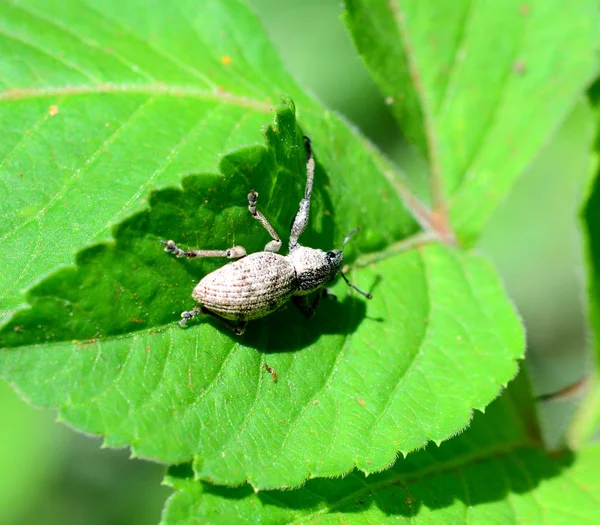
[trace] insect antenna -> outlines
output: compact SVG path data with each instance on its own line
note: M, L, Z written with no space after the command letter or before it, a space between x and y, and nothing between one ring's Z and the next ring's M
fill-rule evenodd
M340 272L347 285L361 294L368 299L372 299L372 294L361 290L349 281L343 272ZM360 227L356 227L345 236L343 243L343 249L353 235L359 231L360 231Z
M356 227L345 236L343 243L343 249L348 242L354 234L361 230L360 229L359 227Z
M347 285L361 294L368 299L372 299L372 294L361 290L349 281L343 272L340 272Z

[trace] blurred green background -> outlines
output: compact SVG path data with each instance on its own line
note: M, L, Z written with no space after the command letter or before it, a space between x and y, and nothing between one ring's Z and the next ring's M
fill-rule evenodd
M525 322L528 338L528 363L536 394L553 392L581 378L587 363L586 344L583 250L578 218L582 190L589 173L589 152L594 133L594 118L583 98L515 187L510 197L497 212L479 246L496 264ZM83 436L54 421L54 414L37 410L27 405L4 383L0 382L0 419L4 427L0 435L0 525L38 524L53 525L156 524L170 490L160 485L164 469L161 465L130 459L127 450L101 450L101 440ZM425 179L422 159L406 144L355 51L340 19L341 7L338 0L316 0L300 2L289 0L251 0L289 69L300 82L332 108L341 112L398 164L421 188ZM543 403L540 412L548 442L557 445L572 412L573 400Z

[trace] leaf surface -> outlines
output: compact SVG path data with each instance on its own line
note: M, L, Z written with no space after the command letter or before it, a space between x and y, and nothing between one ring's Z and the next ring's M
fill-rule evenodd
M189 302L190 265L165 257L156 262L155 243L123 244L113 248L104 247L83 252L77 272L66 269L33 290L30 298L33 308L19 313L0 335L0 344L6 348L0 362L4 375L39 405L60 407L60 417L87 432L104 434L108 446L132 445L134 453L172 463L194 458L196 473L206 479L231 484L248 481L260 488L300 484L306 477L338 475L356 466L369 473L391 465L398 451L409 452L431 440L441 442L468 424L472 408L483 409L516 372L515 360L522 355L523 338L519 322L490 265L481 257L434 245L386 259L355 274L359 286L368 289L374 282L377 299L366 305L363 299L347 295L343 281L334 288L341 300L324 303L314 320L304 320L297 311L288 309L251 324L245 337L237 339L206 322L184 331L171 321ZM264 370L267 364L277 371L277 382ZM112 333L97 333L98 328L111 329ZM157 306L145 312L146 304Z
M398 455L453 436L468 424L474 408L482 410L513 377L524 347L521 325L490 264L479 255L436 244L401 252L418 235L410 193L386 160L345 123L302 92L284 70L254 17L239 2L180 2L150 6L143 2L30 2L2 3L0 43L21 61L1 61L5 88L0 96L7 141L1 141L3 164L2 235L9 259L2 283L5 323L0 332L0 374L37 406L57 407L61 418L77 429L104 435L107 446L131 446L135 454L171 463L193 460L195 475L222 484L250 483L259 488L290 487L316 476L338 476L356 467L370 473L389 467ZM238 243L252 252L262 250L269 236L246 211L249 188L259 191L259 207L284 239L305 186L304 132L312 137L317 164L310 228L300 240L309 246L331 249L357 224L363 230L348 246L347 261L362 261L349 275L356 284L376 295L372 302L350 294L342 280L333 287L339 299L326 301L310 322L291 308L252 323L242 339L203 319L183 331L176 324L180 311L192 308L192 285L223 262L178 260L162 252L159 240L172 238L186 248L224 249ZM278 107L273 125L271 110L282 94L293 96ZM26 308L18 289L28 287ZM277 371L275 383L265 365Z
M300 90L284 69L255 18L237 1L226 3L182 1L162 6L150 6L138 0L97 2L32 0L24 2L4 2L0 7L0 116L3 125L0 134L0 237L6 259L0 277L0 323L23 305L22 292L59 267L73 264L75 252L81 247L110 239L112 226L147 206L147 194L154 189L178 185L183 174L219 173L220 157L239 148L262 143L260 128L272 121L272 112L284 96L292 96L299 106L305 132L312 137L320 158L333 182L329 191L336 208L348 208L340 237L359 223L368 230L357 242L366 249L377 249L414 231L414 222L402 208L394 185L402 185L398 179L391 183L379 175L391 167L371 150L359 135ZM260 173L261 177L277 177L277 173ZM364 180L372 181L368 192L364 189ZM303 175L297 172L299 186Z
M442 214L448 209L451 224L460 239L473 242L498 204L577 100L583 89L598 72L599 42L598 38L599 14L595 0L585 0L567 9L561 0L482 2L467 0L440 3L434 0L346 0L346 21L355 43L406 136L428 156L433 206Z
M394 523L405 520L418 524L466 524L470 523L543 524L596 523L600 518L600 502L597 496L600 484L597 474L600 463L600 447L596 444L575 453L565 452L552 456L542 451L528 427L533 414L523 412L523 404L510 394L506 393L489 407L485 414L476 414L472 425L465 433L438 447L431 443L424 449L400 460L388 471L367 477L355 471L343 479L320 479L308 481L304 486L293 491L269 491L256 493L248 486L233 488L215 487L192 479L190 470L183 466L171 468L166 481L178 491L170 499L163 515L162 525L194 523L336 524L341 523Z

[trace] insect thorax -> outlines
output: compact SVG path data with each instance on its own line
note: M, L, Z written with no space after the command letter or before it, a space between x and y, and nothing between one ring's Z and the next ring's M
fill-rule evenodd
M294 295L306 295L316 290L328 282L334 279L341 267L343 259L343 252L336 250L325 252L323 250L310 248L302 246L298 246L290 252L288 256L296 272L297 284L297 290Z

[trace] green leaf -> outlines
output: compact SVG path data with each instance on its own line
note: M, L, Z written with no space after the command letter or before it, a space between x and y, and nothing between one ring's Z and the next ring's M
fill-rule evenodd
M581 217L585 234L585 247L587 263L587 283L588 315L593 335L594 369L585 382L588 389L586 396L578 413L571 426L569 440L574 446L578 446L595 436L600 429L600 165L598 152L600 151L600 134L595 146L595 160L585 201L582 210ZM596 105L597 122L600 123L600 117L597 92L600 85L598 81L590 97Z
M20 61L3 61L0 77L12 82L0 96L6 141L0 140L4 185L2 205L4 246L11 258L2 283L5 324L0 333L0 373L36 405L58 408L60 418L85 432L103 434L108 446L131 446L134 454L171 463L194 460L195 475L223 484L251 483L257 488L290 487L316 476L338 476L356 467L368 473L388 468L401 453L452 437L469 423L473 409L482 410L513 377L524 347L521 325L491 266L479 255L436 244L425 245L408 210L420 208L389 164L352 129L303 93L286 74L254 17L239 2L180 2L149 6L142 1L50 2L40 0L0 5L0 44ZM306 178L302 133L312 137L317 165L310 229L301 241L324 249L338 245L349 230L359 224L362 230L348 247L348 261L361 263L349 275L358 286L374 292L373 302L350 294L342 280L334 286L339 301L327 300L309 322L292 308L252 323L243 338L237 338L205 319L182 331L176 324L180 311L190 309L192 284L222 262L178 260L162 252L159 240L171 238L186 247L223 249L239 243L251 251L261 250L269 238L247 211L247 193L252 186L260 193L259 206L285 240ZM270 118L270 106L283 94L293 96L299 113L288 99L276 112L275 125L258 132ZM27 286L27 308L16 290ZM274 368L279 381L274 382L264 365Z
M398 200L396 187L403 183L396 177L391 183L379 175L391 167L339 118L305 95L287 74L255 18L237 1L227 3L180 1L175 5L151 6L139 0L97 2L33 0L0 4L0 136L0 237L6 257L0 277L0 323L24 305L22 293L58 267L74 264L75 251L84 246L111 239L112 226L146 207L149 190L178 185L182 174L219 173L219 156L245 146L262 143L259 130L272 119L271 112L283 95L294 97L299 106L305 132L312 136L319 158L331 179L330 195L336 211L347 210L341 215L348 219L336 240L359 223L367 231L356 241L365 249L377 249L414 231L414 223ZM369 188L364 188L364 180L372 181Z
M443 214L448 208L452 227L461 239L472 242L513 183L577 100L583 89L598 71L598 29L600 21L596 0L585 0L565 9L564 2L557 0L474 2L467 0L440 3L434 0L400 0L384 1L346 0L346 21L358 49L406 135L428 155L430 170L430 185L434 207Z
M296 310L278 313L251 324L244 338L238 339L205 323L184 331L171 321L190 303L191 275L199 272L191 265L157 254L155 235L148 231L147 238L134 244L118 236L116 247L101 247L81 253L78 270L63 270L31 292L32 309L18 313L1 334L0 345L8 348L0 357L0 368L7 379L17 384L35 404L60 407L60 417L86 432L104 434L108 446L132 445L135 454L172 463L194 458L197 475L220 483L237 484L247 480L258 488L297 485L307 477L339 475L356 466L371 473L390 466L399 451L407 453L431 440L441 442L468 424L472 408L483 409L516 372L515 359L522 356L523 338L518 319L506 299L491 267L481 257L434 245L381 261L356 274L358 285L367 289L379 280L372 303L352 296L325 304L314 319L306 322ZM123 232L135 232L142 225L177 223L159 212L162 196L173 204L173 191L158 193L152 211L125 224ZM277 370L276 384L263 368L267 364ZM343 281L334 288L340 298L347 294ZM103 328L113 332L98 333Z
M366 477L355 471L343 479L327 479L310 480L302 487L293 491L270 491L254 493L251 487L245 486L234 489L214 486L193 480L191 471L184 466L171 467L166 481L178 491L171 498L163 515L162 525L194 523L244 524L258 522L268 524L295 523L309 524L370 523L386 524L406 520L416 524L465 524L469 523L544 524L597 523L600 518L600 503L596 495L600 489L600 479L597 475L600 464L600 446L594 445L575 454L567 452L552 456L542 451L535 437L529 434L522 404L507 393L489 407L486 414L476 414L471 427L462 435L438 447L430 443L425 449L398 461L393 468L385 472Z

